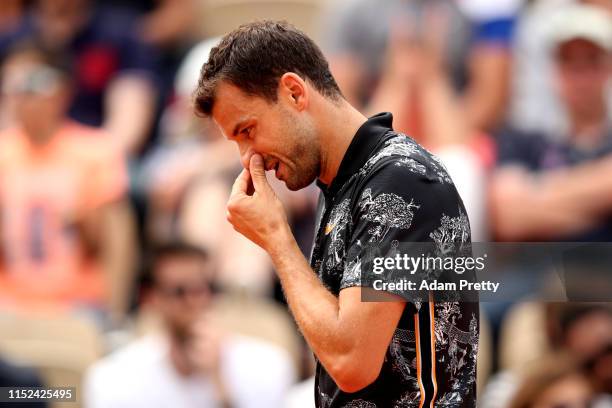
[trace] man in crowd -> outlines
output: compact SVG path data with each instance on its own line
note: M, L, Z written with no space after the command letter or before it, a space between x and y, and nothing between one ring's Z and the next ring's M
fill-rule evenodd
M123 156L102 130L76 124L66 117L72 99L71 68L62 54L51 51L32 43L18 45L6 58L2 71L2 96L14 109L16 126L0 133L0 196L2 244L2 260L0 268L0 302L18 307L51 306L89 308L112 313L114 318L125 311L131 271L131 217L124 202L127 185L127 174Z
M194 407L281 408L285 392L294 380L295 372L287 352L262 341L229 334L222 331L211 307L212 297L210 285L213 272L207 253L197 247L179 242L158 247L154 252L152 263L152 288L150 299L151 305L164 324L161 334L150 334L119 350L94 365L87 376L85 386L85 405L90 408L141 407Z
M341 3L327 19L324 49L330 60L332 71L344 95L356 107L375 111L381 103L393 108L396 119L396 128L403 130L407 124L412 136L415 111L412 105L424 103L419 96L411 96L412 89L403 82L393 81L393 70L407 71L415 68L396 59L391 55L393 43L408 41L417 45L432 35L439 37L445 70L456 90L460 91L459 105L467 123L472 129L489 130L496 128L503 116L506 105L511 62L511 45L514 25L520 2L515 0L499 0L494 2L439 0L389 0L382 2L374 0L358 0ZM401 104L394 103L398 99L404 100Z
M551 22L550 48L555 61L558 94L567 112L570 128L568 135L525 134L510 128L498 135L498 167L492 178L491 199L491 223L498 238L506 240L527 240L534 239L611 241L612 237L610 218L612 214L612 132L607 113L610 108L606 101L606 87L612 75L612 16L596 7L578 4L560 11Z

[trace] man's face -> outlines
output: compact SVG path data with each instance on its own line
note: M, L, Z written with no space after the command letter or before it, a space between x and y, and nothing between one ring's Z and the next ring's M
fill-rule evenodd
M269 102L260 97L247 95L234 85L222 81L218 86L212 116L226 138L236 142L239 148L242 165L248 169L251 156L256 153L263 155L265 170L274 170L277 178L285 182L287 188L294 191L306 187L318 177L320 170L320 149L316 128L307 112L296 110L286 98L280 97L277 102Z
M165 323L174 336L187 340L191 335L192 326L202 315L209 304L211 296L210 289L210 272L208 264L198 257L192 256L181 257L177 256L172 256L160 261L155 267L155 278L154 296L155 304Z
M41 31L43 41L56 46L69 43L85 21L90 5L90 0L39 0L36 5L37 28Z
M591 109L596 108L603 103L605 86L611 74L610 54L589 40L575 39L558 46L557 55L558 83L561 95L569 111L577 113L587 113Z
M64 119L68 108L70 93L66 80L58 71L41 63L34 55L24 54L11 57L6 61L2 73L2 92L20 125L24 128L30 137L35 138L42 137L48 129L58 122ZM34 140L43 142L46 140Z

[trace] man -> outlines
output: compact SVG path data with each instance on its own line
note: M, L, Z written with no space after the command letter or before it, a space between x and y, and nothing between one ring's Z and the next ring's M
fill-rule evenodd
M132 217L126 205L127 173L123 156L101 130L76 124L66 117L72 99L71 68L62 54L51 51L34 43L23 43L11 51L2 68L2 88L4 99L12 106L17 123L15 127L0 133L0 196L2 244L2 259L0 263L0 302L20 308L40 307L84 308L110 314L113 319L119 319L126 310L130 281L132 237Z
M609 175L612 170L612 129L608 114L610 107L606 97L606 86L612 77L612 17L600 8L591 5L577 4L559 10L551 22L549 42L551 55L554 59L558 97L566 110L570 131L565 134L524 133L510 128L498 135L498 167L492 178L491 199L492 224L498 238L511 241L528 240L612 241L612 180Z
M393 49L395 43L408 40L413 46L418 46L430 37L436 38L445 68L443 74L451 80L454 89L460 92L458 100L464 119L474 129L485 130L495 128L504 114L511 63L511 46L515 21L520 1L512 0L501 0L496 2L439 0L358 0L350 2L341 2L326 19L323 48L329 58L332 71L348 101L369 110L374 109L382 103L395 106L395 100L400 98L420 105L420 98L411 101L410 91L415 87L393 80L393 70L406 70L411 68L394 60ZM407 124L412 130L415 113L405 105L395 112L397 125Z
M319 48L305 34L285 23L267 21L244 25L224 37L203 66L194 101L199 114L211 115L226 137L238 144L244 169L236 181L228 205L228 219L238 231L267 251L277 271L290 308L300 329L317 358L315 389L317 407L373 407L450 405L457 407L475 407L475 379L478 321L478 309L475 303L361 302L360 261L366 246L398 242L433 241L442 235L449 244L469 242L469 224L461 201L448 175L436 159L406 136L392 131L392 114L384 113L367 119L344 99ZM287 223L284 209L267 182L265 170L273 170L290 190L300 190L316 180L321 189L316 236L310 264L301 253Z
M159 247L153 252L152 287L149 305L162 320L163 332L159 334L150 334L117 351L94 365L90 370L85 381L85 405L90 408L141 407L174 407L189 408L193 407L280 408L286 391L294 380L295 374L289 354L272 345L254 339L223 333L210 308L212 299L210 288L213 273L207 253L198 247L182 243L173 243Z

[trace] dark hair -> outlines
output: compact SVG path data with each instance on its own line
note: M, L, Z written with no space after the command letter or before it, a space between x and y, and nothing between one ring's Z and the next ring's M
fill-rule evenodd
M329 65L318 46L304 33L286 22L272 21L260 21L242 25L222 38L219 44L212 49L208 60L202 67L197 88L194 95L194 105L198 114L207 116L211 114L215 100L216 85L221 81L227 81L248 94L262 97L271 102L276 102L277 98L278 81L283 74L292 72L307 80L323 95L332 99L337 99L343 96L329 69Z
M41 41L35 38L26 38L16 43L7 50L2 56L2 63L11 58L22 55L32 55L43 64L58 71L66 80L71 80L74 72L73 60L71 56L64 52L44 45Z
M200 260L203 264L209 260L209 255L206 250L198 246L185 242L177 241L160 244L153 247L148 257L148 276L145 277L145 282L143 282L146 286L157 283L156 282L157 267L165 260L173 258L191 258Z
M152 264L156 265L162 260L173 257L190 257L199 258L203 261L207 261L209 258L208 252L200 246L180 241L171 242L160 244L154 247L151 253L152 255Z

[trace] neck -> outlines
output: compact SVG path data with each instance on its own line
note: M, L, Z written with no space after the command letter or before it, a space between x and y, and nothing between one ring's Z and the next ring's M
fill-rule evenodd
M169 340L170 348L169 352L170 360L172 364L175 369L181 376L186 377L191 375L195 372L194 368L186 351L185 344L173 336L169 336Z
M24 126L23 129L27 135L32 145L41 147L46 145L52 140L58 129L61 125L55 122L46 126L40 126L32 127Z
M343 99L339 102L334 102L324 99L318 116L322 118L319 124L319 128L321 152L321 170L319 176L319 180L323 183L329 186L335 177L347 150L357 131L367 119L367 118L347 102Z

